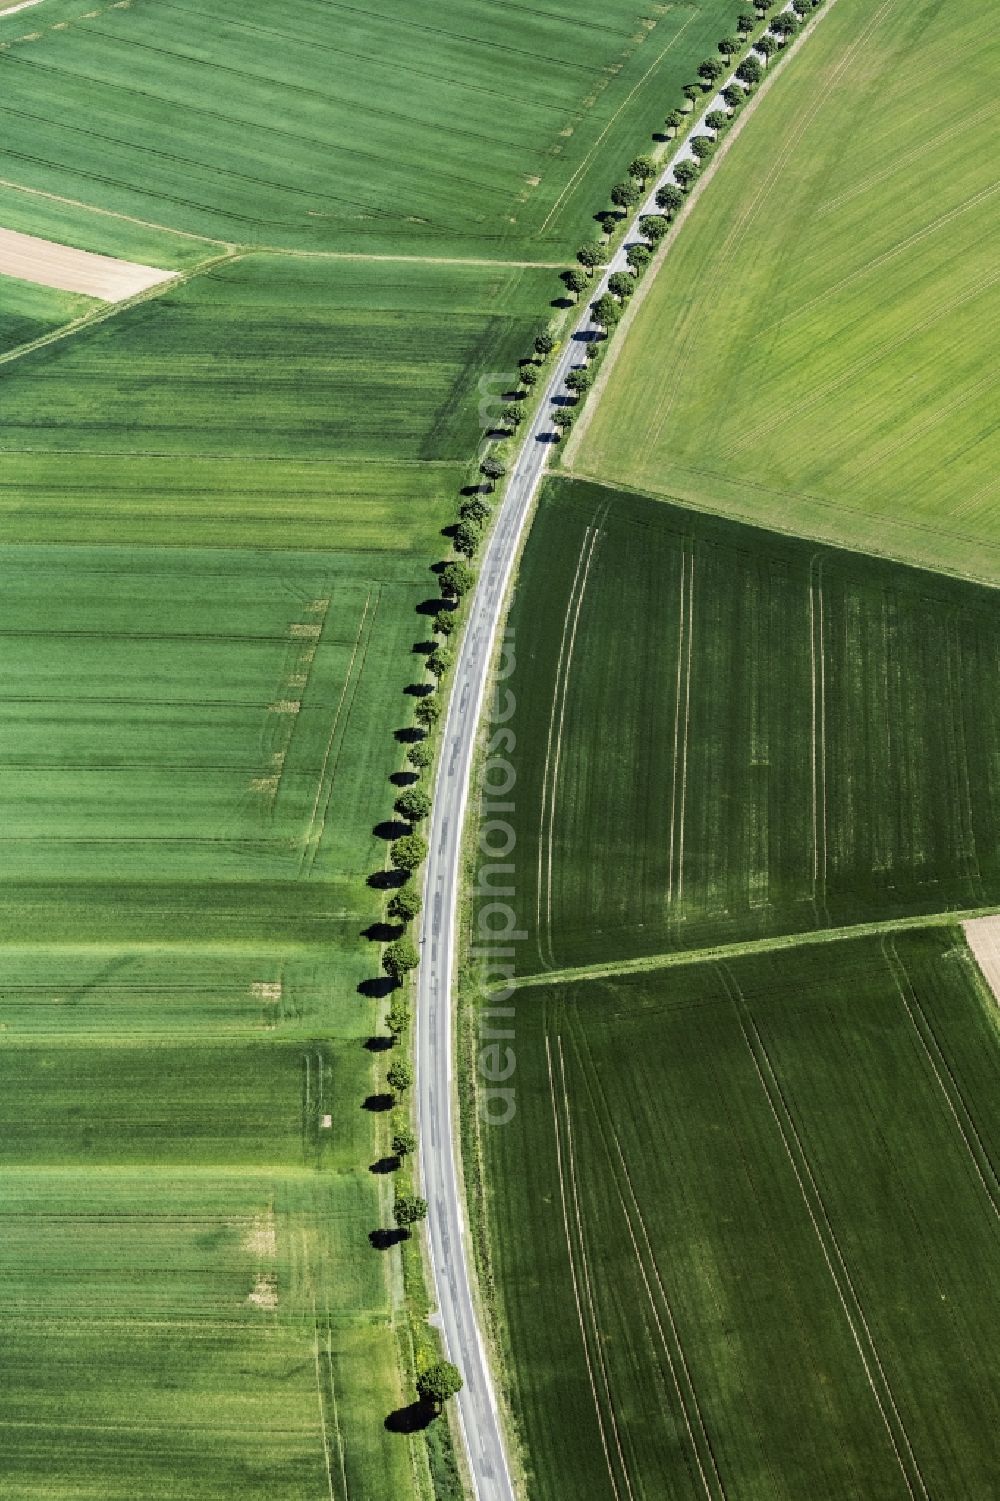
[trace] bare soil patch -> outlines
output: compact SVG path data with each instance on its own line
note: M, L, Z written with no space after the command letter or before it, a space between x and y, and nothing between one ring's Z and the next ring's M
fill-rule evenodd
M983 975L1000 1003L1000 914L968 920L963 925L966 939Z
M108 302L117 302L175 277L177 273L92 253L7 229L0 229L0 274L63 291L87 295Z

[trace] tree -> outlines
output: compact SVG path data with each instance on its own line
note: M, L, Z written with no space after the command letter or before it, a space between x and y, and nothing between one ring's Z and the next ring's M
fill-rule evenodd
M460 519L482 524L487 520L491 513L491 506L478 495L464 498L459 508ZM436 625L437 630L441 628Z
M714 110L707 113L705 117L705 123L708 128L718 133L726 129L729 123L729 116L725 111L719 110Z
M700 64L697 71L700 78L708 85L714 83L722 74L725 70L725 65L718 58L708 58Z
M419 834L411 833L394 841L390 847L390 861L394 868L410 874L422 865L427 855L428 848L425 840Z
M774 55L778 49L778 44L775 38L768 32L755 43L755 50L769 61Z
M742 44L740 37L733 35L728 35L719 40L718 49L723 55L728 63L734 55L735 55L741 50Z
M608 280L608 290L616 297L621 300L625 300L632 295L635 289L635 280L629 273L619 271L612 274Z
M736 19L736 27L742 38L746 38L756 29L757 17L753 12L745 11L739 14Z
M675 184L668 183L658 190L656 196L657 206L667 214L673 214L682 206L684 199L683 194Z
M770 31L779 37L787 39L797 32L800 22L794 14L784 10L770 22Z
M520 385L529 391L535 385L538 379L538 372L533 364L529 364L521 368L519 379Z
M579 397L585 394L592 384L593 377L591 372L586 368L578 369L573 368L567 375L565 382L566 388Z
M607 256L606 248L600 241L590 241L581 246L577 253L577 260L587 271L588 277L592 277L595 268L605 263Z
M432 692L419 698L414 712L417 722L425 729L430 729L441 716L441 705Z
M644 184L657 173L657 163L650 154L642 154L633 159L629 166L628 170L631 177Z
M429 655L427 659L428 670L439 680L446 674L452 663L453 655L451 647L446 644L440 644Z
M689 159L684 159L676 164L674 168L674 175L678 183L685 189L689 189L699 175L700 167L696 161Z
M682 91L692 108L701 95L702 90L698 84L689 83L684 85Z
M745 101L747 96L743 88L734 83L727 86L722 92L721 96L729 109L735 112Z
M631 244L626 251L626 260L637 276L644 270L652 258L652 253L648 246L641 244Z
M639 222L639 227L644 236L655 246L669 233L669 222L663 215L644 215Z
M420 771L432 763L432 752L426 741L420 740L410 745L407 752L407 760L414 769Z
M706 161L715 151L715 139L708 135L700 134L692 137L689 144L694 155L701 161Z
M554 413L552 419L552 423L554 427L558 432L563 433L567 432L572 426L575 419L575 414L573 410L569 408L559 408Z
M798 16L802 19L806 17L812 8L812 0L792 0L792 6Z
M439 576L440 587L445 596L449 598L458 599L465 595L472 586L475 577L471 569L465 564L461 562L453 562L446 565L442 570Z
M511 432L515 432L520 424L524 417L524 406L518 402L511 402L506 404L501 408L500 417L506 429Z
M409 1126L398 1126L393 1134L391 1144L393 1153L398 1157L402 1158L415 1150L417 1143L415 1132Z
M480 471L489 482L491 490L495 488L497 481L506 475L506 465L493 455L487 455L480 464Z
M408 972L416 968L419 963L419 955L417 949L409 938L404 937L389 944L385 949L382 956L382 966L388 976L400 982Z
M400 1057L393 1062L387 1071L387 1081L391 1088L398 1093L402 1093L411 1086L413 1078L411 1064L404 1058Z
M612 203L624 212L638 203L641 197L641 191L632 181L616 183L611 189L610 196Z
M412 921L420 912L422 908L422 897L416 887L409 884L402 887L397 888L390 899L387 907L388 915L398 921L405 923Z
M482 530L481 525L468 520L460 520L455 527L453 537L453 544L456 551L468 558L474 557L480 542Z
M433 618L433 626L435 633L447 639L451 636L457 627L456 611L448 609L441 609Z
M666 115L664 122L665 127L671 136L676 135L678 130L684 122L684 116L681 111L674 109Z
M418 1394L421 1400L438 1411L446 1401L455 1396L463 1387L463 1377L455 1365L445 1360L438 1360L418 1374L416 1385Z
M401 1229L408 1230L410 1226L426 1218L428 1207L426 1200L415 1195L405 1194L397 1194L394 1201L393 1214L396 1225Z
M751 54L741 62L735 71L735 77L752 89L757 85L763 76L763 69L758 59Z
M585 356L588 362L593 366L596 361L599 360L603 352L604 345L603 341L595 338L588 341L585 346Z
M586 272L580 267L572 267L562 273L562 279L568 291L577 297L586 289L588 278Z
M419 786L412 786L405 789L396 800L396 808L405 820L409 823L414 824L426 819L431 810L432 804L429 794Z
M551 353L555 346L554 338L547 331L537 335L534 341L534 349L536 354L543 360Z
M409 1024L410 1016L409 1008L403 996L400 992L394 999L386 1019L386 1025L393 1041L396 1042L405 1032Z
M606 329L617 323L620 315L619 303L609 293L605 293L592 304L592 314L595 322Z

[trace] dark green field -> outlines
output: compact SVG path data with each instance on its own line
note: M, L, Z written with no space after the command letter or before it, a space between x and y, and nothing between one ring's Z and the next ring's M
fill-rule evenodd
M554 478L547 483L511 614L519 661L515 677L517 889L521 926L530 934L518 957L522 973L917 913L973 908L1000 900L1000 861L995 834L1000 810L1000 622L994 591L741 526L602 487Z
M1000 1127L995 1085L998 1043L996 1010L957 929L932 928L882 944L873 939L801 947L783 954L566 985L534 984L515 996L516 1115L511 1125L483 1132L492 1259L514 1415L526 1446L529 1494L541 1501L576 1495L599 1501L712 1501L905 1500L906 1495L980 1501L993 1497L1000 1454L992 1365L1000 1327L996 1269Z

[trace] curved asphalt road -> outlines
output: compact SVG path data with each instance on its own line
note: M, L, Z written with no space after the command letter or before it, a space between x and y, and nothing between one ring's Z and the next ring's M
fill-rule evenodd
M494 645L520 543L553 443L551 412L566 401L565 377L573 366L584 363L583 344L598 333L589 313L589 302L606 290L607 277L626 268L625 247L637 240L638 217L656 211L656 189L673 180L673 165L693 153L685 142L636 213L617 253L587 294L588 307L551 365L543 397L508 478L506 491L482 557L479 576L458 658L444 728L428 837L416 1013L416 1092L423 1191L429 1207L426 1231L446 1353L463 1372L465 1385L457 1400L476 1501L515 1501L496 1396L471 1291L465 1235L465 1218L456 1160L458 1135L453 1129L452 1046L452 987L463 831L470 789L471 765ZM704 113L724 106L716 93L693 131L704 129ZM720 82L720 90L733 80L731 75Z

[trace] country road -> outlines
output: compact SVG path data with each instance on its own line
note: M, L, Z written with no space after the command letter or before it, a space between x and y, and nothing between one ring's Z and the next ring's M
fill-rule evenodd
M457 1404L476 1501L514 1501L515 1494L494 1386L471 1289L465 1218L456 1154L460 1147L454 1120L452 995L463 832L469 799L472 762L494 647L522 537L554 442L551 413L568 399L564 381L571 368L584 363L584 343L598 334L588 304L605 291L609 275L627 268L626 247L640 239L636 226L641 215L656 212L655 191L673 179L673 166L692 153L685 141L635 213L611 262L590 286L580 318L552 361L541 400L508 476L506 490L482 556L477 585L470 601L468 622L455 667L443 732L429 825L416 1004L416 1093L423 1193L429 1204L426 1234L446 1354L462 1371L465 1383ZM733 81L730 73L719 84L692 130L704 129L704 114L722 106L718 91Z

